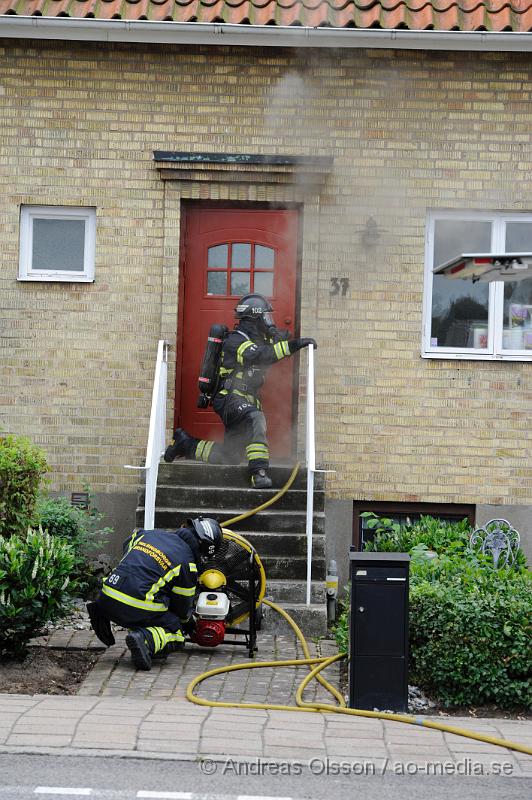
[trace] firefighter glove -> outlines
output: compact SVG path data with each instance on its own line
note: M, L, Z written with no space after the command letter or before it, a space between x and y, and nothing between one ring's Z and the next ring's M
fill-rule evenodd
M196 627L196 621L192 615L187 621L181 623L181 626L184 633L189 636L192 636Z
M290 331L286 329L279 329L275 327L272 327L268 330L268 334L273 343L290 339Z
M311 338L302 338L298 339L293 339L288 341L288 345L291 353L295 353L299 350L311 345L312 345L315 350L317 348L317 344L315 340Z

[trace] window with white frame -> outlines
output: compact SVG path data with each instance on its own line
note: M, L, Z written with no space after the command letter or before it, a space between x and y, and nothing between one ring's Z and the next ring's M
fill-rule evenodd
M532 278L513 282L475 282L471 280L452 280L432 273L433 268L464 253L532 252L532 214L508 214L492 212L444 212L436 211L429 214L427 227L423 351L424 357L485 359L532 360Z
M96 212L94 208L43 206L22 206L20 221L20 241L19 280L34 281L51 281L92 282L94 279Z

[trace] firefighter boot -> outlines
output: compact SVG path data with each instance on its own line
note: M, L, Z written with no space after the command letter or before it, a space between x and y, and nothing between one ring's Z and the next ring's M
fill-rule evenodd
M268 475L265 469L260 469L252 473L251 478L251 484L253 488L258 489L266 489L272 487L272 480Z
M185 648L185 642L168 642L163 649L152 655L152 661L160 660L165 662L168 656L168 655L174 652L181 651Z
M152 655L152 661L161 660L166 660L169 654L179 651L184 650L185 646L185 641L170 641L160 650Z
M150 647L145 638L143 631L139 630L131 630L126 637L126 645L130 651L133 663L138 670L149 671L152 665L152 652Z
M176 457L190 457L193 449L197 443L197 440L191 437L181 428L177 428L174 432L172 441L164 453L164 461L168 463L172 462Z

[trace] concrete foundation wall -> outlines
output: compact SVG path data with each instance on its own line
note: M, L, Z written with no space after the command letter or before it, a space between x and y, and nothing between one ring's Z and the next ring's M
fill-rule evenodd
M519 532L521 541L521 548L525 555L530 566L532 567L532 505L524 506L520 506L510 505L506 506L484 505L477 506L476 523L478 527L485 525L489 520L497 518L502 518L508 521Z

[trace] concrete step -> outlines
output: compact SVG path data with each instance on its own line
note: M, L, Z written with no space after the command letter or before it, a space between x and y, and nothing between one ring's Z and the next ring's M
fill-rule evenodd
M261 558L275 556L291 556L306 557L307 549L306 534L273 533L255 532L246 532L245 537L255 548ZM313 558L317 560L321 559L325 559L325 536L316 534L313 538Z
M215 465L181 459L170 464L161 461L158 473L158 485L181 486L211 486L241 488L250 488L249 473L246 465ZM289 478L294 465L290 466L283 466L272 464L268 470L276 491L283 487ZM293 489L306 489L306 469L301 465L293 485ZM323 490L324 480L322 473L316 473L314 479L314 485L317 492Z
M281 606L293 619L300 628L306 637L317 636L325 636L327 632L327 616L326 605L322 604L312 604L309 606L303 603L282 603ZM281 634L291 633L292 629L284 618L272 609L263 604L263 615L262 630L267 633L274 632ZM259 650L260 648L260 632L259 634Z
M244 535L247 530L260 532L304 534L306 529L306 516L304 511L292 511L288 510L280 512L270 509L266 509L232 526L235 532L240 532ZM189 506L173 507L155 507L155 526L159 528L177 528L188 518L197 516L199 510L195 507ZM216 518L223 525L224 521L243 513L240 508L221 508L209 503L207 507L202 508L201 512L203 516ZM325 517L323 512L318 512L314 514L313 525L313 533L318 534L325 534ZM143 525L144 507L138 506L136 514L136 524L140 529Z
M308 637L326 635L327 625L325 582L326 567L323 475L315 475L313 534L313 567L311 589L311 605L306 607L306 470L301 468L290 490L272 506L228 527L247 538L257 550L264 567L267 581L266 596L283 606L294 618ZM203 464L199 462L180 460L170 464L160 463L156 503L155 526L176 529L187 518L200 514L213 517L221 523L257 507L273 497L287 483L293 467L277 464L272 466L269 471L275 487L269 490L255 490L250 487L248 470L245 465L232 466ZM289 632L289 625L277 614L265 606L264 631ZM144 511L144 490L140 488L137 514L137 526L142 527Z
M306 580L286 579L272 579L266 574L266 597L282 605L286 603L290 604L299 603L304 603L306 600ZM317 604L322 604L326 602L326 593L324 581L311 580L311 602Z
M289 556L283 557L269 557L259 553L266 575L267 580L282 579L288 576L293 579L300 580L306 579L307 569L307 562L306 558ZM312 569L312 575L317 580L325 580L326 572L325 559L313 560Z
M156 507L182 507L195 508L200 511L207 507L222 508L238 508L240 513L252 510L272 499L278 490L255 490L251 488L240 488L199 485L189 486L185 485L171 486L159 484L157 488L156 499ZM270 507L279 512L286 510L305 511L307 502L307 491L302 489L290 489ZM324 511L324 492L314 492L314 512ZM144 505L145 493L143 489L139 494L138 503L140 507Z

